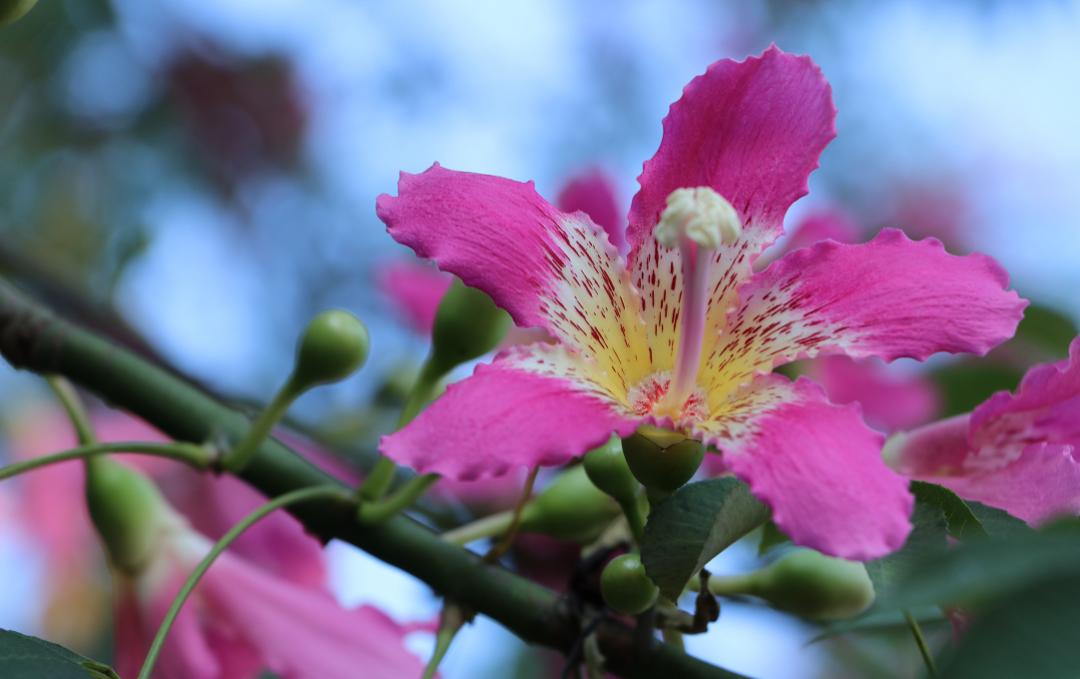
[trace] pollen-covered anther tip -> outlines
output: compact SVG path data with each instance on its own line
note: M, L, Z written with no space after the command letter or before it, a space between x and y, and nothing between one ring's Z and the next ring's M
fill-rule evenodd
M715 249L722 244L733 244L742 232L742 225L735 209L728 200L709 187L679 188L668 196L666 206L654 231L655 238L665 247L672 248L679 246L683 238L688 239L700 247Z

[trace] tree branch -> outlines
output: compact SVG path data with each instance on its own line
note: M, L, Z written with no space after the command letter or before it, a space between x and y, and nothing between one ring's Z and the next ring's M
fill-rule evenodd
M6 281L0 280L0 352L14 367L43 374L58 373L98 394L109 403L135 413L177 440L198 443L221 437L236 442L251 425L248 420L175 376L96 335L64 321L20 293ZM312 533L324 540L340 538L419 578L441 594L495 620L526 641L567 652L574 646L580 627L567 602L549 590L443 540L413 520L400 516L375 526L358 525L351 503L324 499L289 509ZM740 676L703 662L656 640L641 643L627 626L610 620L597 629L600 647L612 670L626 677L732 678ZM276 440L265 442L241 477L264 494L273 498L301 488L325 485L335 481Z

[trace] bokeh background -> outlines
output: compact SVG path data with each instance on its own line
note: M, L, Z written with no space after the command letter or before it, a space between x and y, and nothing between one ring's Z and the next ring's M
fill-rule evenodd
M294 411L300 422L371 440L370 404L393 376L423 357L425 345L375 283L379 264L406 257L373 214L376 195L394 191L399 170L418 172L436 160L451 168L536 180L539 192L552 198L563 180L584 168L601 168L614 178L625 206L635 190L635 177L660 140L660 121L687 81L717 58L755 55L771 43L815 58L834 88L839 134L788 221L815 207L841 207L870 233L886 225L941 238L953 252L983 251L1003 262L1020 292L1044 305L1054 332L1066 338L1080 314L1080 136L1075 131L1080 98L1080 3L1055 0L1020 2L874 2L557 1L153 0L44 0L22 22L0 29L0 274L12 277L61 309L241 404L261 402L287 374L296 335L309 317L330 306L351 309L369 323L374 355L358 378L305 396ZM843 641L806 646L817 631L762 608L734 604L710 634L690 640L690 649L732 669L766 677L836 676L835 658L889 677L915 671L917 660L881 668L882 654ZM433 615L439 604L422 585L341 545L331 545L336 592L346 603L376 603L403 621ZM7 496L0 514L0 626L41 631L43 592L30 526L12 525ZM443 666L447 677L537 676L520 645L490 622L480 621L464 633ZM0 417L8 428L46 399L37 379L0 367ZM980 385L943 383L948 409L976 402L990 389L1010 386L1019 372L1010 368ZM713 570L748 568L755 554L737 549ZM1031 361L1060 354L1060 342L1048 341ZM963 368L940 360L931 366L955 379Z

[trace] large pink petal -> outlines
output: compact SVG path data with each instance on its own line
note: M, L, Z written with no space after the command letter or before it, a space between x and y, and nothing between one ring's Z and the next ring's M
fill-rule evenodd
M848 245L825 241L787 255L753 277L739 292L740 304L733 311L730 323L707 359L713 381L738 385L754 374L795 359L825 353L842 353L852 357L877 356L886 360L909 356L921 360L937 352L968 352L981 354L1013 335L1027 303L1007 288L1007 274L991 259L981 255L956 256L946 253L938 240L910 241L901 231L885 230L868 244Z
M594 168L577 174L568 179L557 195L555 205L564 213L582 211L605 230L612 245L620 252L624 252L626 248L625 219L619 205L613 181L606 173L598 169Z
M1073 446L1059 444L1037 444L1026 447L1018 459L1001 468L955 476L927 477L922 479L948 487L962 497L1000 508L1032 524L1037 524L1062 515L1080 516L1080 461Z
M875 359L854 360L843 356L827 356L815 361L809 373L823 386L831 401L838 404L859 403L866 421L873 427L886 432L915 427L932 419L939 408L939 397L936 387L925 375L911 373L903 374L892 370Z
M197 595L207 615L245 644L258 651L267 668L289 679L345 679L356 676L361 667L363 676L379 679L420 676L424 664L404 647L405 628L370 606L349 610L342 608L327 594L293 585L249 566L231 555L225 554L217 560L200 584Z
M979 451L980 462L993 466L995 460L1007 460L1015 458L1029 444L1047 442L1068 444L1080 449L1080 337L1071 343L1069 359L1056 364L1035 366L1026 373L1015 395L1000 391L974 410L971 419L971 447Z
M497 304L509 312L519 327L540 327L614 371L644 350L644 332L636 316L637 299L622 261L602 230L581 213L566 216L542 199L531 185L498 177L447 170L437 164L419 175L401 174L398 197L380 195L375 208L392 236L422 257L434 260L440 268L458 276L464 283L487 292Z
M510 349L491 364L479 364L471 377L449 386L445 393L402 430L381 439L380 450L389 457L422 472L436 472L454 479L470 479L502 474L515 467L561 464L605 442L613 432L628 436L636 427L639 420L625 410L601 386L588 379L589 365L552 344Z
M758 247L766 245L781 233L783 216L792 203L807 192L807 178L817 166L819 154L835 135L835 112L828 84L810 58L792 56L772 47L759 56L741 62L718 60L702 75L692 80L664 120L662 141L656 155L645 164L639 180L640 188L631 205L628 236L633 252L649 240L669 194L677 188L706 186L714 189L733 204Z
M444 295L452 283L452 277L420 262L410 261L394 261L381 266L377 273L377 282L380 289L395 305L415 332L426 336L430 335L438 307Z
M793 383L777 375L762 376L716 410L713 418L697 427L702 438L720 449L724 466L748 483L754 493L772 508L774 522L798 543L838 557L862 560L878 558L901 547L910 531L910 515L913 501L905 479L888 468L880 457L882 436L865 425L856 406L837 406L828 402L822 389L804 377Z

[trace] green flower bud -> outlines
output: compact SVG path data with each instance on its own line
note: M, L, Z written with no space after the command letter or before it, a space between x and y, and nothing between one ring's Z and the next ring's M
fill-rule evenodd
M598 489L589 479L581 464L564 471L523 509L521 527L524 531L542 533L555 537L585 543L593 540L620 514L620 507L608 495Z
M623 441L623 450L630 469L638 480L649 490L669 494L684 485L696 472L704 458L704 446L698 441L688 438L682 434L650 426L643 426Z
M583 466L589 478L595 486L620 502L633 502L638 495L639 483L632 473L623 453L622 441L614 434L604 445L589 452L583 457Z
M124 465L105 458L96 458L89 461L86 480L86 495L89 512L94 525L101 537L112 562L119 569L130 574L138 573L150 560L164 531L179 518L163 497L154 483L144 475Z
M429 361L438 375L445 375L458 365L482 356L495 348L504 337L511 324L508 315L502 310L484 293L455 280L441 301L435 319L432 334L432 354Z
M19 19L29 12L36 4L38 0L0 0L0 26L12 23Z
M368 332L364 324L350 313L339 310L330 310L317 315L308 325L298 345L296 363L291 382L294 390L303 391L318 384L340 381L356 371L366 360L370 344Z
M810 620L827 621L853 617L867 610L875 599L874 587L863 564L827 556L810 549L794 549L764 568L748 575L729 578L715 577L710 580L710 589L717 594L749 594L764 599L777 608Z
M629 615L636 615L645 611L655 604L659 593L658 587L648 577L638 554L624 554L611 560L605 567L601 575L601 593L606 604L615 611Z

